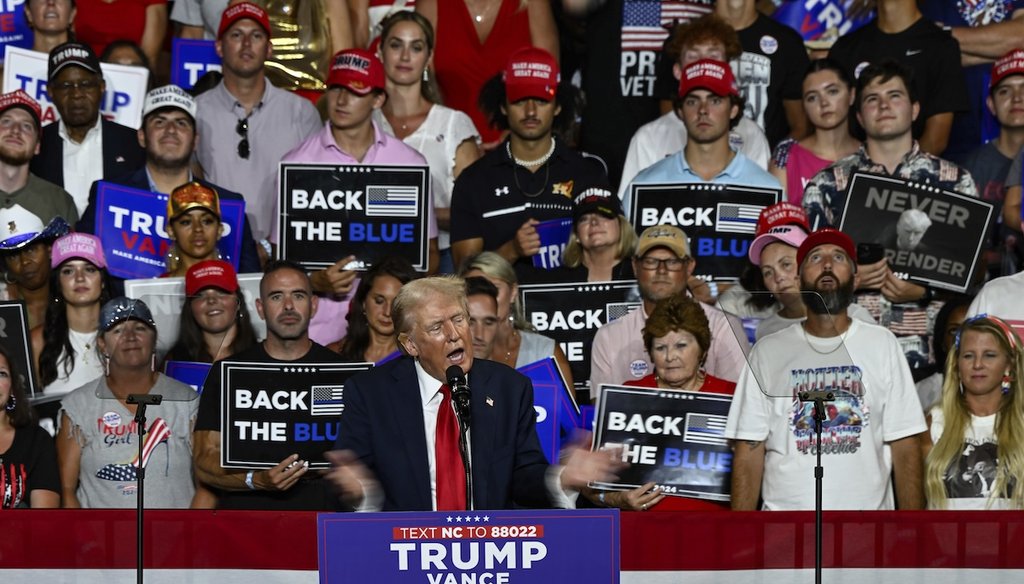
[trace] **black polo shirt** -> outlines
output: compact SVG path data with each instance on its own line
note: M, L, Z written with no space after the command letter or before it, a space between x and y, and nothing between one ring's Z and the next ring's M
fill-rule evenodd
M493 251L514 237L520 226L531 218L541 221L571 217L574 197L590 188L610 189L604 166L597 158L580 154L570 149L557 138L555 150L548 162L534 173L515 164L508 152L507 141L465 169L455 182L451 206L451 242L483 238L483 249Z

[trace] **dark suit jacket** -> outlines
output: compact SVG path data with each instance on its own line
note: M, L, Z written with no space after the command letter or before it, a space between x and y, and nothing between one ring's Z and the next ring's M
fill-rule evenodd
M103 177L107 179L118 178L127 174L145 164L145 152L139 144L136 130L105 119L101 119L101 135L103 155ZM55 122L44 127L42 131L40 153L34 157L30 163L30 171L38 176L58 185L64 187L63 166L63 141L59 135L58 128L59 124Z
M242 238L238 269L238 273L249 273L262 272L253 237L246 214L243 214ZM90 189L89 199L87 209L76 225L76 231L95 234L96 224L96 199L97 195L96 182ZM109 182L138 189L149 190L149 184L144 163L134 172L117 179L105 179ZM206 181L197 179L202 184L217 190L221 199L243 201L242 195L222 188ZM123 279L111 277L112 292L123 295Z
M352 450L380 481L384 492L383 511L428 511L432 509L430 481L421 397L412 357L402 357L351 378L345 384L345 403L336 448ZM475 358L469 377L472 393L471 447L473 466L475 509L510 509L515 504L532 508L552 506L544 481L548 463L541 450L535 427L532 384L526 377L502 364Z

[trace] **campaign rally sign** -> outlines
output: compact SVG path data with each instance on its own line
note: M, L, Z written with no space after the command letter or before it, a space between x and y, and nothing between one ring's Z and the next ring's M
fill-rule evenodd
M193 87L200 77L210 71L221 71L221 60L216 51L214 40L196 39L185 39L176 37L172 39L171 58L171 83L187 90Z
M203 385L211 367L211 363L202 363L198 362L169 360L164 363L164 374L191 387L199 394L201 394Z
M895 272L935 287L960 292L966 292L980 256L993 208L990 202L945 190L932 185L913 183L902 179L856 172L851 179L839 225L854 241L880 243L885 249L885 255L891 268Z
M11 367L17 370L17 374L27 395L31 398L42 396L42 388L37 388L38 383L35 376L29 332L27 312L24 301L0 301L0 343L6 351L11 360Z
M149 72L146 68L105 63L101 63L106 90L102 97L100 111L104 118L135 129L140 126L143 102L148 88ZM3 77L4 91L8 92L22 89L38 102L42 109L42 124L47 125L60 117L47 90L48 54L8 45L5 49Z
M317 521L320 584L383 582L390 584L500 584L584 582L588 584L613 584L619 582L619 511L615 509L574 509L570 510L516 510L444 512L318 514Z
M9 46L26 49L32 47L34 36L25 16L26 0L10 0L4 2L0 8L0 47L5 48Z
M771 15L773 19L786 25L801 34L805 41L814 41L828 35L836 35L832 40L859 28L874 18L874 10L862 9L859 14L850 15L850 8L856 0L783 0Z
M544 269L553 269L562 266L562 258L573 227L573 222L571 218L564 218L539 222L535 227L541 241L541 250L532 257L533 266Z
M658 225L672 225L681 228L688 236L692 255L696 261L695 274L717 281L735 281L746 266L748 249L754 237L758 217L762 209L781 201L781 190L743 186L700 183L696 184L633 184L629 216L638 234L648 227Z
M165 355L176 343L179 335L180 319L185 303L184 277L173 278L152 278L125 280L124 287L126 296L142 300L149 307L157 327L158 333L157 355ZM259 295L259 284L262 277L261 273L238 274L237 279L245 300L250 322L259 340L266 338L266 324L258 315L254 304ZM178 379L184 382L191 384L183 379Z
M114 184L98 180L96 206L96 234L100 239L106 254L109 272L114 276L127 279L157 277L166 271L166 254L172 243L166 232L167 206L168 195ZM217 245L223 260L230 262L237 271L242 240L242 220L245 210L244 201L220 200L222 231Z
M341 415L344 409L344 383L352 374L370 369L373 363L267 363L224 360L219 363L221 376L221 465L225 468L272 468L293 453L298 453L299 459L309 461L311 468L329 468L330 464L323 457L324 452L331 449L337 437Z
M656 483L666 494L720 501L729 501L732 463L732 453L724 432L732 397L724 394L604 385L596 407L594 441L595 449L623 448L623 459L631 465L620 472L616 482L596 483L597 487L612 489L633 489L650 482Z
M639 306L640 300L635 294L636 286L634 281L614 281L610 282L589 282L519 285L520 300L526 318L538 332L556 340L569 361L574 384L578 392L587 390L589 386L592 341L597 329L604 324L624 315Z
M426 271L428 266L429 166L299 164L282 162L280 166L280 202L279 233L280 255L296 261L309 269L319 269L331 266L341 258L351 255L357 257L358 269L367 269L384 257L392 255L407 258L417 271Z
M541 446L549 461L553 464L558 463L561 446L572 439L575 431L580 425L580 410L557 366L554 357L549 357L516 369L531 379L534 391L534 406L536 413L536 427Z

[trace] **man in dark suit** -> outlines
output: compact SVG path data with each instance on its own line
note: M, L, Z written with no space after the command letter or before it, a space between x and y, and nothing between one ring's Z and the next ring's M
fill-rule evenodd
M573 506L574 490L596 480L610 480L618 464L610 453L575 450L563 466L549 466L536 436L532 386L529 379L504 365L473 357L464 281L453 276L418 279L405 285L393 302L392 315L400 347L408 356L352 377L345 385L345 409L335 447L344 451L327 453L336 465L328 477L342 493L343 500L361 510L453 510L466 508L461 456L455 469L444 465L445 417L454 421L452 401L446 393L446 370L454 365L466 372L472 388L469 440L473 474L473 505L474 509L507 509L517 505L527 507ZM463 488L461 502L450 497Z
M137 131L136 142L144 148L145 161L132 172L120 178L106 180L120 185L167 194L177 187L194 180L217 191L221 200L243 201L243 196L192 176L190 162L198 139L195 126L196 105L194 100L188 93L173 84L151 90L144 100L142 127ZM259 272L261 267L248 221L244 213L242 219L242 243L238 268L239 273ZM87 209L76 226L78 231L94 233L96 228L96 184L94 183L89 193ZM232 225L232 229L240 227Z
M48 88L61 120L42 128L41 151L32 160L30 170L34 174L65 189L75 201L79 216L85 212L90 187L95 180L116 178L136 169L145 162L144 153L137 141L134 129L103 119L100 114L100 106L106 88L99 61L89 46L81 43L69 42L55 47L49 55L48 72Z

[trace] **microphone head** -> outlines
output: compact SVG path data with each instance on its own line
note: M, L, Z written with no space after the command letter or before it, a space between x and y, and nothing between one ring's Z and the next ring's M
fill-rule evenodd
M454 385L460 382L465 383L465 374L461 368L455 364L446 369L446 377L449 385Z

